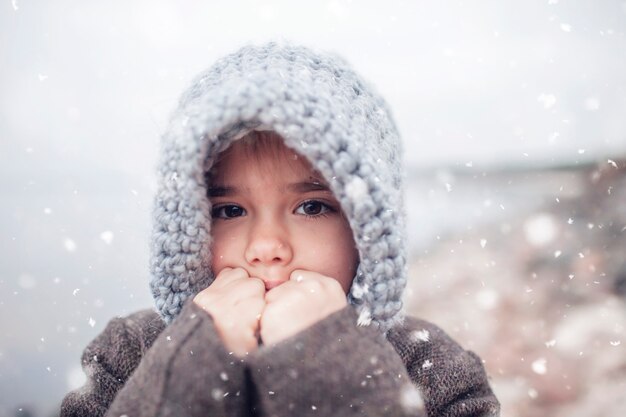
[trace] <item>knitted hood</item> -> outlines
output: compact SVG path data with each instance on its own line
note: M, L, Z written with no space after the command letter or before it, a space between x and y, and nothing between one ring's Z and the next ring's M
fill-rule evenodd
M210 285L214 277L210 269L211 215L204 174L212 165L219 153L248 131L255 129L271 129L283 137L286 145L306 157L325 178L348 219L359 254L359 265L347 299L357 310L360 324L375 324L385 331L399 319L402 293L406 282L400 143L399 135L388 106L371 85L357 75L341 57L286 43L271 42L261 46L247 46L218 60L215 64L195 78L181 98L162 139L153 210L153 223L150 260L151 287L158 311L168 324L178 315L185 300Z

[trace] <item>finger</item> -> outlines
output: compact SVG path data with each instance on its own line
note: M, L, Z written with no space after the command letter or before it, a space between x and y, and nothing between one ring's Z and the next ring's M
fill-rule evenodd
M328 294L340 292L345 295L345 293L339 281L333 278L314 271L300 270L292 271L290 278L290 282L295 282L298 286L300 291L313 294L319 292Z
M290 276L290 281L292 280L297 283L307 286L310 291L320 287L334 291L338 288L343 292L344 291L339 281L333 278L314 271L304 270L294 270Z
M233 294L236 298L254 297L264 299L266 291L264 282L261 279L253 277L249 277L245 279L238 279L230 282L223 287L223 291Z
M333 279L316 272L307 270L294 270L290 276L290 281L298 285L301 291L312 292L320 291L321 290L332 284L332 283L328 281L334 281Z
M330 278L317 272L306 270L298 269L293 271L290 275L290 280L297 282L301 282L313 280L322 281L329 279Z
M274 302L279 299L284 297L291 293L298 290L298 284L295 280L286 281L286 282L272 289L265 294L265 300L267 304Z
M240 300L238 304L240 304L244 307L241 311L241 318L247 322L254 322L256 323L254 327L256 329L261 318L266 305L265 299L256 297L245 299Z
M311 272L306 270L296 269L290 274L290 281L301 282L305 280L306 279L311 279L310 273Z
M215 279L213 284L218 288L222 288L236 280L249 278L247 271L243 268L239 267L233 268L229 267L225 267L218 273Z

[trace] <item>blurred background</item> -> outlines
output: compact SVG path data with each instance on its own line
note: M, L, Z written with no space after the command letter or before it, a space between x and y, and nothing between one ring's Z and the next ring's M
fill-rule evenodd
M148 241L159 137L180 93L195 74L243 44L285 39L341 54L388 99L405 142L410 251L410 281L405 301L408 312L432 321L482 357L506 416L626 416L626 261L626 0L436 1L328 1L309 3L290 1L80 1L4 0L0 5L0 349L0 416L54 416L64 394L85 382L80 366L80 352L111 318L153 305L148 287Z

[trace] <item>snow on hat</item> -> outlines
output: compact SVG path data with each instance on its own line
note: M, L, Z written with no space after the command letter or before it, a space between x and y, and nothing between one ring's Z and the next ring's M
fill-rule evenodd
M406 284L406 266L402 185L401 148L399 134L388 106L372 86L354 72L344 59L332 53L315 51L306 47L275 41L262 45L248 45L218 60L209 68L197 76L181 98L162 137L154 203L150 261L151 287L158 311L168 324L177 316L186 300L211 284L214 277L210 269L211 217L210 202L206 195L205 173L216 160L218 154L245 133L257 129L271 129L284 138L285 144L308 159L314 168L324 176L348 219L359 254L359 265L347 299L357 309L360 324L375 324L384 332L400 318L401 296Z

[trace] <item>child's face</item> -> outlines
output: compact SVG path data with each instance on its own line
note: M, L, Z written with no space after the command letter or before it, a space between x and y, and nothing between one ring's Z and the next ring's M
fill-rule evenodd
M285 146L278 138L275 144L262 147L254 154L247 143L237 140L219 160L212 171L209 195L212 205L212 270L216 276L225 267L243 267L251 277L257 277L263 280L268 290L288 280L292 271L299 269L309 270L336 279L347 294L357 267L358 257L351 231L337 201L321 176L314 171L307 160Z

